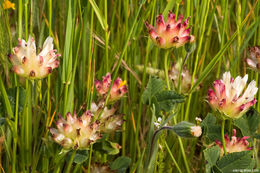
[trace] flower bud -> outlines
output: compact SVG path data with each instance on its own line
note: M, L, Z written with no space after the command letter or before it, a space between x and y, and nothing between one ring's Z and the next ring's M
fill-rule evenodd
M201 136L202 132L201 126L197 126L194 124L189 122L183 121L179 123L172 127L172 129L178 136L188 138L194 137L198 137Z

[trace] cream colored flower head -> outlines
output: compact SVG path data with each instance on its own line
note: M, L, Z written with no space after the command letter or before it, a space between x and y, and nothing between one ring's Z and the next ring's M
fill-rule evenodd
M59 62L57 58L60 54L56 54L56 50L54 49L53 40L50 36L44 42L42 51L37 55L36 52L36 48L35 41L33 37L29 36L28 42L19 39L19 43L18 46L13 49L13 54L10 55L9 58L13 66L13 71L18 75L26 78L33 79L40 79L44 78L49 75L52 71L54 69L58 67L59 66Z

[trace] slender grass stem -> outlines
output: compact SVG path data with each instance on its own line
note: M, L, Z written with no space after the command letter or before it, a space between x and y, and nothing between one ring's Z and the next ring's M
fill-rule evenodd
M73 150L73 152L72 153L69 161L66 168L65 173L69 173L72 165L73 163L74 158L77 150Z
M51 82L51 75L52 74L48 75L47 88L47 112L49 113L51 109L50 98ZM49 16L48 14L49 28L49 35L53 34L52 33L52 0L48 0L48 12Z
M93 144L91 144L89 155L88 169L88 173L92 173L90 172L91 164L92 156L93 148Z
M105 26L107 26L105 29L105 66L106 64L105 69L105 71L109 72L107 71L109 71L109 67L108 54L108 43L109 45L108 40L108 34L109 30L108 32L107 17L107 0L105 0L104 3L105 8L104 6L105 12L104 11L105 15Z
M167 89L170 90L170 87L168 75L168 62L167 64L168 54L169 52L167 51L165 55L164 63L165 77L166 82L167 86ZM183 157L186 169L188 173L190 172L189 167L186 156L183 145L181 138L178 135L178 140L180 145L181 151L181 153ZM176 115L174 118L174 123L177 124Z
M164 59L164 65L165 79L168 90L172 89L170 87L170 86L168 74L168 59L169 51L166 51Z
M183 173L182 172L180 168L173 155L166 141L164 141L166 148L171 158L174 163L174 164L176 167L179 173Z
M222 143L224 151L225 156L227 154L225 140L225 135L224 137L225 133L224 135L225 124L225 120L222 120L222 126L221 131L222 139Z
M94 23L93 25L94 19L94 11L92 7L91 12L90 29L90 34L88 53L88 68L87 77L88 75L87 80L87 91L86 100L90 98L91 92L91 74L92 72L91 73L92 65L92 59L93 55L92 57L93 50L92 52L93 47L92 42L93 44L93 27ZM91 103L90 100L87 105L87 108L89 108Z

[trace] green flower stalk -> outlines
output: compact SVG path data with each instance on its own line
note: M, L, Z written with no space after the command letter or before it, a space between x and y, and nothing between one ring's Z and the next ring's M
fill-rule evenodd
M24 40L19 40L18 46L13 49L13 54L10 55L9 58L13 66L13 71L18 75L26 78L33 79L40 79L44 78L50 74L53 70L59 66L59 62L57 58L60 54L56 54L56 50L54 49L53 48L53 40L50 36L44 42L42 51L37 55L36 54L36 48L35 41L33 37L29 36L28 43Z
M193 35L190 35L190 28L187 28L189 19L188 17L184 22L182 22L183 18L182 14L177 20L176 22L175 18L175 14L170 12L169 12L167 21L165 22L162 14L158 15L156 19L156 27L151 26L148 22L145 22L145 24L149 33L150 37L155 45L161 48L167 49L172 47L176 47L177 48L182 46L186 44L186 43L190 43L194 41L195 39Z
M93 114L89 111L85 111L81 117L77 117L76 113L75 112L73 116L70 112L66 114L66 121L60 114L58 120L56 123L57 129L54 128L50 128L50 132L54 141L61 145L66 149L87 149L90 145L91 144L95 143L97 140L101 138L101 136L99 132L99 122L97 121L92 122L93 120Z

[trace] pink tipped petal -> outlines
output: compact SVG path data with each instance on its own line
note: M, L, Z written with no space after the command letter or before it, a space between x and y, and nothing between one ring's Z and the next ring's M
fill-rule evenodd
M122 81L121 78L118 77L114 82L110 92L109 101L112 102L113 102L120 99L127 91L126 81ZM102 82L97 80L95 81L95 85L98 95L104 99L107 97L107 94L109 90L111 83L111 76L109 73L105 76L103 76L103 80Z
M170 12L170 10L168 14L167 24L173 25L174 23L175 25L175 14Z
M233 129L233 136L231 137L231 141L227 135L225 135L225 144L227 152L228 153L238 152L250 150L252 149L249 146L248 148L249 143L246 139L250 138L248 136L244 136L244 137L240 139L239 137L236 137L236 131L237 130ZM224 154L223 145L222 147L222 142L218 141L216 141L216 145L218 145L221 149L221 156L225 155Z
M183 18L182 14L178 19L176 23L175 20L175 14L169 12L167 22L165 23L162 15L157 16L156 21L156 28L152 27L147 21L145 24L148 30L150 36L155 45L156 45L161 48L167 49L168 48L175 47L177 48L184 45L189 42L191 42L194 40L194 36L190 35L190 29L186 29L188 25L188 22L189 18L188 18L182 23Z

